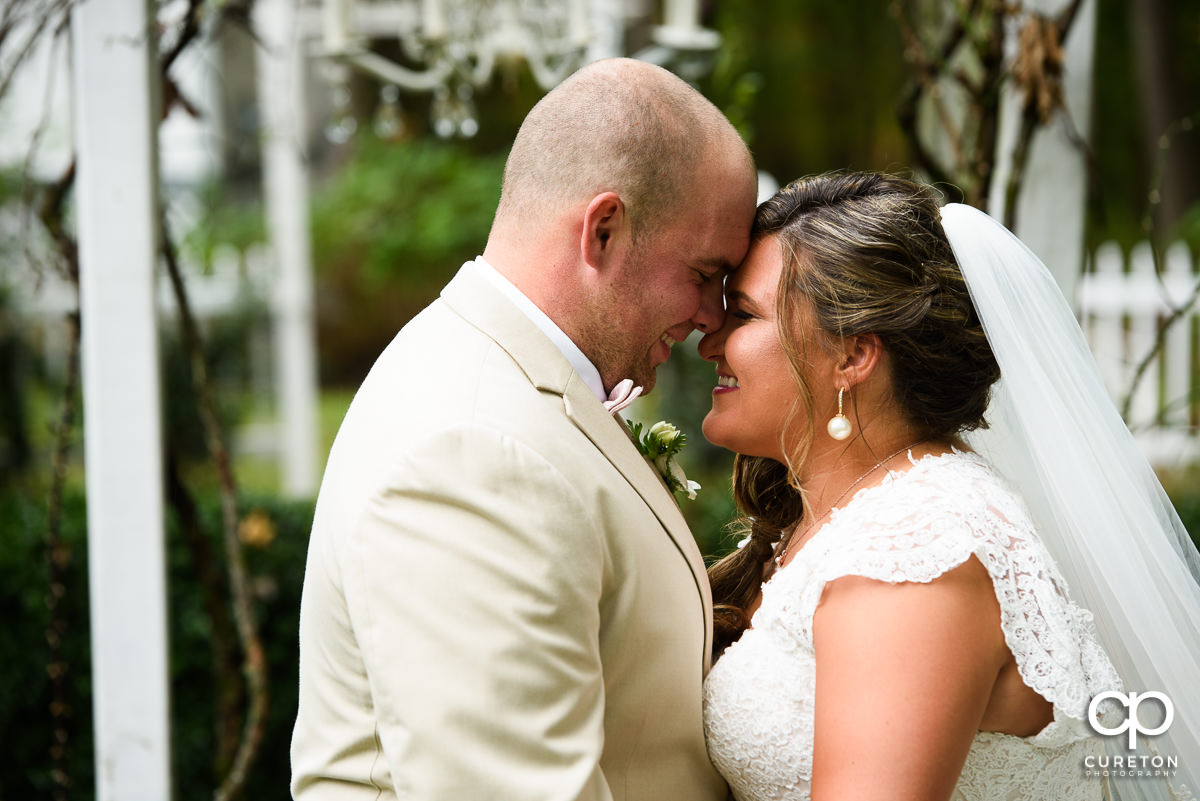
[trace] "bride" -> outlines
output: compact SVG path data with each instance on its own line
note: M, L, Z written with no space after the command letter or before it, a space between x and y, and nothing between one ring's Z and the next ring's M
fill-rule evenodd
M711 568L719 658L705 683L705 723L711 757L738 799L889 799L1183 799L1200 768L1200 585L1200 560L1156 480L1103 391L1074 319L1044 266L1004 228L973 208L955 205L940 210L929 189L892 175L836 173L794 182L760 207L747 259L727 282L727 323L701 340L700 354L717 365L718 383L703 428L707 439L735 451L734 492L748 532L739 549ZM1125 693L1162 692L1160 723Z

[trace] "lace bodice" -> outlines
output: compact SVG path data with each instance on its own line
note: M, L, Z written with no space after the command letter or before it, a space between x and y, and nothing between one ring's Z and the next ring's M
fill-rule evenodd
M953 797L959 801L1099 800L1102 780L1083 776L1083 758L1102 747L1085 721L1089 699L1101 690L1120 687L1120 680L1096 638L1091 614L1072 603L1057 567L1034 530L1021 501L979 455L956 451L917 460L904 472L889 472L883 483L858 491L764 587L762 601L749 629L715 664L705 683L705 723L710 755L740 801L808 800L811 776L816 663L812 635L813 616L827 582L851 574L887 582L930 582L975 555L989 573L1000 606L1002 631L1025 682L1054 705L1054 721L1033 737L981 732L976 734Z

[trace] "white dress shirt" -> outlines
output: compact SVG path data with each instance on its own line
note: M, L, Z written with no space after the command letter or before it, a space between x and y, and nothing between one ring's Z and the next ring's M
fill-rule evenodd
M608 400L599 371L574 342L547 315L510 281L482 258L478 256L473 262L479 273L516 305L556 346L601 402Z

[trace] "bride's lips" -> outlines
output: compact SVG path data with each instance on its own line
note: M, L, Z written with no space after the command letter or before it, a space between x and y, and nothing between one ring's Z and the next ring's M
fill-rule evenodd
M718 384L713 390L713 395L725 394L737 391L739 387L736 377L723 373L718 373Z

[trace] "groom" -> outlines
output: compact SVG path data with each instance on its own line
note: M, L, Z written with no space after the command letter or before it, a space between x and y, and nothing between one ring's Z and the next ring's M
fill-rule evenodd
M292 790L297 799L534 799L723 800L727 790L706 757L701 717L701 688L710 649L710 594L700 555L672 496L601 401L625 377L649 391L673 344L694 330L713 331L723 324L722 277L746 252L755 199L755 170L745 145L719 111L681 80L657 67L623 58L588 65L543 98L525 119L508 158L495 222L482 257L466 264L435 301L402 330L378 360L353 401L332 449L317 504L301 606L300 701L292 748Z

